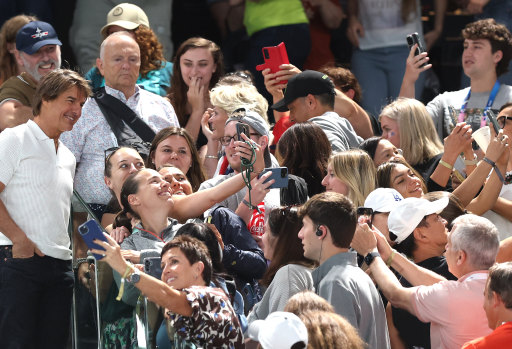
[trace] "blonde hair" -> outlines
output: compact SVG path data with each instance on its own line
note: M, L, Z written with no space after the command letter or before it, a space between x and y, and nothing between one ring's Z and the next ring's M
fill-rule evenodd
M364 349L365 345L363 341L359 336L356 329L345 319L339 315L333 312L313 310L299 314L299 318L303 321L308 331L308 349L314 349L318 348L327 349L334 349L338 348L351 349Z
M407 162L413 166L421 163L443 152L443 146L437 134L434 124L430 115L422 103L414 99L400 97L396 100L383 108L380 117L385 116L398 122L400 137L400 147Z
M210 91L210 99L213 106L224 109L228 115L234 112L235 110L243 107L249 110L253 110L263 117L266 122L268 123L267 115L268 103L266 99L259 93L254 85L248 83L242 82L233 85L220 82Z
M365 199L376 187L376 170L372 159L367 153L359 149L353 149L337 153L329 158L329 164L332 168L334 175L348 186L349 190L348 196L352 201L355 206L363 206Z

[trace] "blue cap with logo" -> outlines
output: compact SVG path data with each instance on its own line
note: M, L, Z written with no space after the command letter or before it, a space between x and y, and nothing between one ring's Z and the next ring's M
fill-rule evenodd
M58 38L55 29L48 23L40 21L34 21L26 24L19 30L16 36L16 48L18 51L22 51L30 55L34 54L42 47L46 45L62 45L61 41Z

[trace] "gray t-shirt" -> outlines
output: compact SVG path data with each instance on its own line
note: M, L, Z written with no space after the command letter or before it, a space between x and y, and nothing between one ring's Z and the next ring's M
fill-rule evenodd
M357 148L362 141L362 138L357 135L349 121L332 111L327 111L323 115L309 119L308 121L315 123L324 131L331 145L333 153L347 150L351 148Z
M249 323L249 324L258 319L265 319L271 313L277 311L283 311L284 308L289 299L295 294L305 290L313 290L313 280L311 274L311 269L301 265L295 264L289 264L280 268L275 275L271 283L265 292L261 301L255 304L247 318Z
M442 140L449 135L457 122L459 113L465 99L469 91L469 87L461 90L443 93L437 96L430 102L426 106L427 110L432 117L437 133ZM490 91L481 93L472 92L466 107L466 116L465 121L471 124L474 131L480 127L481 117L489 99ZM512 102L512 86L502 84L491 107L496 114L500 107L508 102Z
M384 306L376 287L370 278L357 264L356 252L343 252L331 257L312 272L316 293L325 299L333 306L336 313L342 316L356 328L360 336L368 345L368 349L383 349L390 348L390 344Z

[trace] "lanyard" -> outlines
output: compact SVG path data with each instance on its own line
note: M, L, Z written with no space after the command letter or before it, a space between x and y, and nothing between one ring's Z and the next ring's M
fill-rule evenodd
M494 85L489 96L486 106L483 113L483 118L482 116L480 127L482 127L486 126L487 118L487 112L491 107L493 103L500 88L500 82L497 80ZM471 89L469 89L468 93L464 100L462 105L460 111L458 118L458 122L463 122L465 118L465 110L466 108L471 95Z
M148 233L152 235L158 239L159 240L163 242L165 242L161 237L154 233L148 230L146 230L142 228L137 228L141 231L147 232Z

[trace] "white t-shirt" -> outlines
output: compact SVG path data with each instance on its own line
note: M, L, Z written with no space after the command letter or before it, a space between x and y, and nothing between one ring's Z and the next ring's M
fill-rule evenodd
M27 236L44 254L58 259L71 260L70 240L68 233L68 227L70 211L70 202L73 191L73 179L76 163L75 157L65 145L59 141L58 151L56 153L54 142L39 127L34 121L30 120L25 124L4 130L0 135L0 181L5 185L5 189L0 193L0 199L5 205L10 216ZM12 245L11 241L4 234L0 233L0 245Z
M503 240L511 236L512 236L512 222L506 218L491 210L485 212L482 216L488 219L495 225L498 230L500 240ZM503 185L499 195L499 197L509 200L512 200L512 184L506 184L508 185Z
M402 19L401 12L402 0L358 0L359 15L359 19L364 29L364 36L359 38L359 48L363 50L395 46L407 46L406 38L410 33L418 32L422 38L421 9L419 2L416 0L416 12L409 14L408 21L404 23Z

